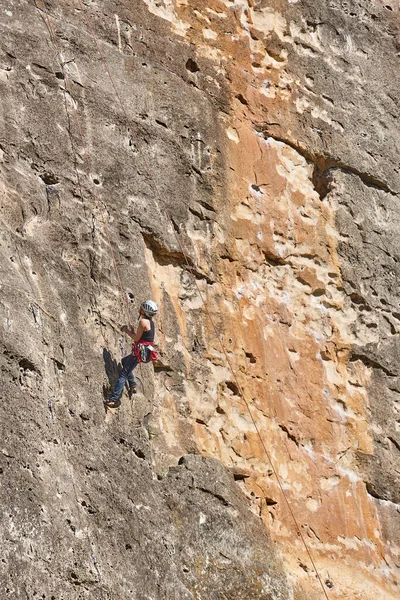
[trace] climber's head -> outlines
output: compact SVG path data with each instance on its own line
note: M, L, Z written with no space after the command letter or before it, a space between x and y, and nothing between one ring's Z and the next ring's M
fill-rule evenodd
M150 318L154 316L158 312L158 308L157 304L153 301L151 300L147 300L142 303L140 309L143 314Z

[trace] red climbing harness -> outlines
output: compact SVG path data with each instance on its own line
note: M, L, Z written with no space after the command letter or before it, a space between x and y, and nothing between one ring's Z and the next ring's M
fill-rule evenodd
M137 359L139 363L153 362L157 360L159 356L158 352L154 346L153 342L142 340L137 341L132 344L132 353Z

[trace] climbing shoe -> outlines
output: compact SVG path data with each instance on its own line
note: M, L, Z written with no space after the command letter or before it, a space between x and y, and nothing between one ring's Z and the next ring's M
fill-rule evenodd
M128 395L129 393L129 398L131 398L133 394L136 394L137 392L137 387L136 385L134 386L130 386L129 388Z
M121 404L121 400L119 399L107 399L103 401L106 408L118 408Z

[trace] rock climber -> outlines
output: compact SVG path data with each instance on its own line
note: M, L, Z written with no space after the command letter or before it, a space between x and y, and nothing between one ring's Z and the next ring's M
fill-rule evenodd
M133 369L141 362L157 361L158 354L153 345L155 334L155 326L152 318L157 314L158 308L157 304L151 300L147 300L141 304L139 312L139 321L136 333L132 327L124 325L119 330L127 335L134 340L131 353L122 359L122 368L117 381L109 398L103 402L107 407L116 408L120 405L120 398L127 380L129 385L129 394L136 393L137 389L136 382L133 373Z

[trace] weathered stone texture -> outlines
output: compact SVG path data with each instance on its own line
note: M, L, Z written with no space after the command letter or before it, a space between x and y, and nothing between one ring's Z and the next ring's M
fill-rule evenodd
M324 597L274 476L276 470L330 598L392 600L398 595L400 543L399 525L398 252L398 6L392 1L139 0L82 3L78 0L29 3L0 1L1 21L0 61L1 339L1 481L4 597L180 599L315 599ZM108 235L132 316L143 297L153 296L161 306L157 321L161 362L138 373L141 389L133 404L124 396L119 414L103 416L102 395L115 378L119 358L130 349L118 328L126 318ZM255 420L273 464L273 470L255 430ZM267 527L283 558L281 563L267 533ZM124 106L120 105L104 60ZM239 383L253 416L240 396Z

